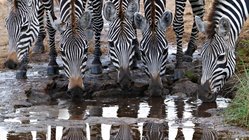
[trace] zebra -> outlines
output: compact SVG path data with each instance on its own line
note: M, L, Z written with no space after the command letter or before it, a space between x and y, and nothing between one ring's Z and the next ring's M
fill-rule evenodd
M169 11L165 11L165 9L166 1L162 0L144 0L144 5L145 17L138 13L135 13L134 17L134 21L137 28L141 30L143 35L142 39L140 43L140 47L141 59L143 63L145 72L150 78L149 85L149 96L157 96L161 95L163 86L162 84L161 77L165 72L166 68L166 61L168 54L168 43L165 37L165 34L166 28L170 26L172 22L173 18L173 14Z
M164 140L168 139L168 125L165 123L160 123L146 122L143 127L144 127L143 129L143 133L142 140L153 140L151 139L160 140Z
M177 62L176 64L177 68L181 68L183 60L188 61L192 61L192 58L191 58L194 52L197 48L196 42L198 31L195 22L193 22L192 30L190 38L186 52L183 55L182 41L184 30L184 23L183 16L187 0L175 0L175 12L173 24L173 30L174 30L176 35L177 49L176 58ZM205 10L204 9L205 1L203 0L189 0L190 3L192 8L193 15L199 16L199 17L203 18Z
M60 19L54 21L51 16L49 16L51 20L52 25L56 30L60 31L61 37L60 43L60 47L61 57L63 61L63 66L65 73L68 78L69 82L68 87L68 94L74 99L79 99L83 96L84 90L84 77L86 69L87 55L88 45L87 41L91 39L93 35L92 29L89 29L91 23L96 24L92 19L93 15L90 11L85 11L86 3L88 1L74 0L60 0ZM94 9L99 8L99 5L102 5L101 1L97 0L95 1L91 1L93 6L98 6L92 8Z
M138 11L139 4L137 1L133 0L111 0L113 1L109 1L104 4L103 13L105 19L110 22L109 27L108 35L108 39L110 51L110 57L112 61L112 62L118 71L118 81L123 89L126 89L131 86L133 82L132 83L131 73L130 71L131 67L135 62L133 61L135 56L135 48L138 48L138 43L136 33L136 31L133 26L133 19L134 13Z
M94 33L95 41L94 58L91 64L91 65L90 69L92 74L101 74L102 72L102 64L100 60L100 55L101 57L102 53L100 49L100 42L101 32L103 28L104 23L102 15L103 1L104 0L88 0L88 7L89 11L91 11L92 15L92 26Z
M64 140L87 140L86 132L85 128L77 127L63 127L63 132L62 132L63 134L61 139Z
M222 88L227 80L234 74L236 62L235 51L236 42L238 38L242 28L248 16L249 10L249 0L215 0L213 4L213 8L209 15L208 19L209 23L202 21L200 17L196 16L195 18L197 26L199 31L204 33L206 36L201 53L202 61L202 70L201 85L198 90L198 94L199 98L205 102L214 102L216 99L218 93Z
M8 50L8 55L6 60L4 63L5 67L9 68L10 69L16 69L18 65L17 62L16 48L18 39L20 35L20 29L22 17L27 11L21 8L21 7L25 5L25 3L18 3L18 1L16 0L8 0L10 7L9 13L5 20L8 33L9 40ZM33 48L34 52L41 52L44 50L44 46L43 41L45 37L45 28L43 22L44 7L42 4L39 11L39 17L40 29L37 41L36 40L35 48Z
M114 128L117 126L112 125L111 128L110 136L110 140L124 140L124 139L128 140L132 140L134 139L133 136L131 127L127 124L121 124L117 127L119 128Z
M37 39L36 45L38 50L44 48L43 40L45 37L45 33L43 22L43 18L44 10L48 10L51 11L51 15L56 18L54 14L53 7L53 0L47 0L39 1L37 0L33 1L29 0L10 0L12 6L10 10L9 14L6 18L6 26L8 31L9 39L9 54L4 66L15 69L18 65L18 70L16 74L16 79L23 79L27 78L26 74L27 70L28 58L28 54L32 43ZM54 55L56 55L55 46L55 42L54 38L55 34L55 30L52 27L48 21L47 25L49 36L50 58L49 66L58 66L54 63L55 59Z

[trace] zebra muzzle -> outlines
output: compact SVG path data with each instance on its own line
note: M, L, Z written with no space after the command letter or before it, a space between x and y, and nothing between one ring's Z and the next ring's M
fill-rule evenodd
M73 100L76 101L80 100L79 101L84 97L84 92L83 88L79 87L75 87L70 89L67 91L67 95Z
M125 90L129 89L133 86L134 82L131 77L130 71L128 70L126 70L120 69L118 77L118 83L120 84L121 88Z
M16 52L11 52L8 56L6 61L4 62L4 66L10 69L17 69L18 65L17 55Z
M149 92L149 96L151 96L155 97L162 96L163 88L162 82L160 76L161 75L159 75L155 77L151 77L151 80L149 86L149 90L148 88Z
M210 86L210 84L207 80L202 86L201 84L198 88L198 92L197 90L198 94L198 98L202 100L204 102L215 102L217 94L216 96L216 93L212 93Z
M80 99L84 96L84 92L83 79L80 77L73 77L69 78L69 81L67 94L73 99Z

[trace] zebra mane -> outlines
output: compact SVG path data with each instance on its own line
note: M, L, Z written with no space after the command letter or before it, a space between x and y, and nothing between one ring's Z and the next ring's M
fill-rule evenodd
M13 10L14 9L15 12L18 8L18 1L16 0L14 0L13 4L14 6Z
M71 16L71 21L72 31L75 35L76 31L77 23L75 12L75 0L71 0L71 9L72 7Z
M154 31L156 26L156 24L159 19L163 13L165 9L165 7L166 1L164 0L144 0L144 4L145 16L150 23L152 31Z
M119 13L118 14L120 19L123 20L124 16L123 11L123 5L122 7L123 3L123 0L120 0L119 3Z
M151 14L150 12L151 16L152 32L153 31L155 30L156 18L155 20L156 16L156 14L155 16L156 12L155 9L156 11L155 0L151 0L151 12L150 10Z
M124 20L125 14L125 12L127 9L128 4L132 1L130 0L118 0L115 2L119 2L113 5L117 6L116 7L117 10L118 8L118 13L117 13L119 18L121 19L119 20Z
M214 2L213 2L211 11L208 16L208 21L210 24L209 23L206 31L208 38L212 38L210 37L214 36L215 32L215 28L217 23L216 23L214 18L216 13L216 8L217 10L218 5L220 5L220 0L214 0Z

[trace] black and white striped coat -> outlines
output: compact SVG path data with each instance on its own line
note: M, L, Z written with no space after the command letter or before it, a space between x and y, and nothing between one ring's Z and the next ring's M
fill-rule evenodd
M201 86L199 90L199 96L202 100L208 102L214 102L218 93L222 88L226 81L234 74L236 62L235 51L236 42L238 38L244 24L248 17L249 9L249 0L215 0L213 5L213 9L209 15L209 22L204 22L198 17L196 17L196 23L200 31L206 34L207 38L204 43L201 54L202 58L202 71Z

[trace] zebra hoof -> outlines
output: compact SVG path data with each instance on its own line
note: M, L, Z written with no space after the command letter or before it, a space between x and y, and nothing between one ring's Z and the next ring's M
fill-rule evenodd
M32 50L32 53L42 53L46 50L45 49L43 42L37 42Z
M16 75L16 79L27 79L26 72L27 71L21 70L19 71L17 71Z
M102 72L102 66L100 65L92 65L91 68L91 74L101 74Z
M174 74L174 81L181 79L184 77L184 73L185 74L183 69L175 69Z
M4 62L4 66L10 69L17 69L18 65L16 62L10 59L8 59L8 60Z
M57 66L48 66L47 71L47 75L49 76L58 75L59 73L59 67Z

